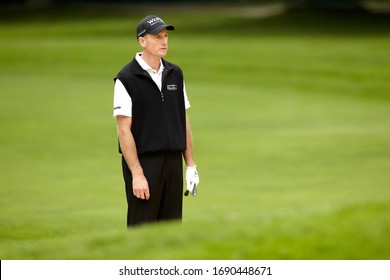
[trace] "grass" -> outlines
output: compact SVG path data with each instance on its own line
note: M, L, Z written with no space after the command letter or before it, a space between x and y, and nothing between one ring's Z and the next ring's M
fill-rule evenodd
M18 12L1 17L0 44L0 170L0 259L390 259L390 177L388 170L390 163L390 94L389 77L390 20L388 16L364 14L329 14L294 11L268 18L255 18L212 11L152 11L176 25L177 30L171 34L169 60L183 67L192 108L188 111L194 132L195 154L201 181L198 198L185 198L183 222L155 224L127 230L125 226L126 203L117 148L115 122L112 118L113 76L139 50L132 31L140 16L136 11L108 11L75 9L48 13Z

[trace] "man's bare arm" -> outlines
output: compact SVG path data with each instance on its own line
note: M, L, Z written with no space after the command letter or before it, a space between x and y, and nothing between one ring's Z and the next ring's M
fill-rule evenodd
M183 153L183 154L186 164L187 167L194 166L195 166L195 163L193 157L193 144L192 133L190 124L188 116L186 116L186 149Z
M122 153L132 174L133 180L133 193L137 198L144 199L148 200L150 197L149 188L147 180L144 175L143 170L138 157L135 141L132 133L131 132L132 118L124 116L117 116L117 132Z

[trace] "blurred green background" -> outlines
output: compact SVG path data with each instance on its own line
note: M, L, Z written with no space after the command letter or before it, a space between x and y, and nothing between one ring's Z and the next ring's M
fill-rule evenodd
M327 10L289 9L283 4L251 5L191 5L159 6L109 5L60 6L53 8L29 9L11 6L0 10L0 252L0 259L390 259L390 253L390 19L388 14L361 10ZM177 27L170 35L170 48L167 60L180 65L184 71L188 94L192 105L188 112L194 135L195 157L200 175L199 196L184 198L184 222L154 224L126 230L126 203L116 136L116 123L112 117L113 77L140 50L134 32L136 24L147 14L156 14Z

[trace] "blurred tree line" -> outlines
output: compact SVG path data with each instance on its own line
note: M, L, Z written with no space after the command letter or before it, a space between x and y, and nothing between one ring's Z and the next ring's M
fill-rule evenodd
M241 0L237 1L221 0L146 0L74 0L1 0L2 6L14 6L39 7L47 7L55 5L78 4L155 4L195 4L199 3L204 4L214 3L223 5L230 4L261 4L284 3L291 7L317 9L357 9L364 8L364 3L371 2L382 3L386 2L390 4L390 0Z

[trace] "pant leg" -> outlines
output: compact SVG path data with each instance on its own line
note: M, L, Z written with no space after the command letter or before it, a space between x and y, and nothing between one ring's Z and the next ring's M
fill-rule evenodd
M183 176L182 155L180 151L176 153L166 153L166 170L165 177L166 175L165 185L164 191L162 195L160 208L159 213L159 220L182 220L183 196Z
M182 156L180 152L177 153L159 153L151 155L144 155L139 157L140 162L149 185L150 197L149 201L136 198L133 194L132 185L132 175L124 158L122 156L122 166L125 183L128 208L127 225L131 226L154 221L163 220L182 219L183 177Z
M140 225L141 224L158 220L158 215L164 183L164 158L160 155L150 155L146 156L140 156L139 159L149 186L150 196L150 200L143 200L136 197L133 195L132 175L124 158L122 156L122 169L125 182L126 195L128 207L127 220L127 225L130 226Z

